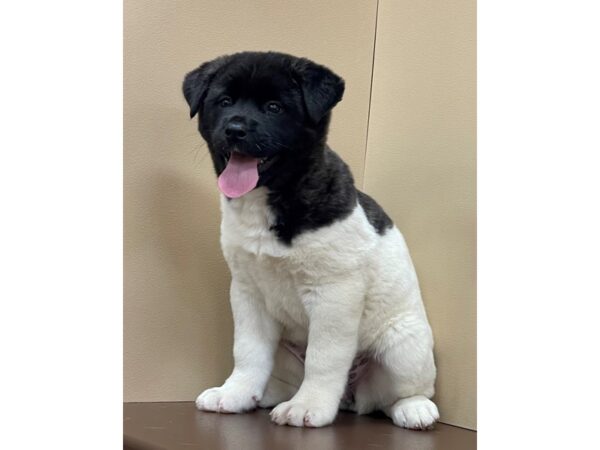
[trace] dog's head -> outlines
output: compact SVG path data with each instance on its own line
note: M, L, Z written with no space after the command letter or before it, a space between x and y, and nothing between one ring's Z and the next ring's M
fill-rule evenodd
M228 198L240 197L258 185L267 185L279 175L302 165L315 149L322 148L325 141L331 110L343 97L344 81L328 69L309 60L279 53L244 52L218 58L203 64L186 76L183 85L184 96L190 107L190 117L199 116L199 131L207 142L219 180L219 187Z

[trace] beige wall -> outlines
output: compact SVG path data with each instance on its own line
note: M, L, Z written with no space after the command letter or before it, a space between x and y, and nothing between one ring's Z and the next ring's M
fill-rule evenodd
M438 367L437 398L443 421L469 428L476 427L476 213L475 44L475 0L454 0L450 2L427 0L380 0L379 7L372 96L364 181L364 190L375 197L392 217L405 236L418 272L424 298L436 340L436 360Z
M474 61L472 57L474 8L471 2L407 2L379 1L375 69L372 74L377 2L360 0L290 1L125 0L124 159L125 176L124 401L192 400L201 389L221 382L231 368L232 325L227 295L229 276L218 246L218 197L209 157L192 121L180 91L182 76L201 62L222 54L243 50L278 50L309 57L329 66L345 78L347 89L343 102L335 109L329 143L350 163L358 184L381 201L407 237L420 275L427 306L437 340L437 357L441 368L437 391L444 421L473 428L475 408L474 263ZM371 81L374 72L368 147L367 136Z

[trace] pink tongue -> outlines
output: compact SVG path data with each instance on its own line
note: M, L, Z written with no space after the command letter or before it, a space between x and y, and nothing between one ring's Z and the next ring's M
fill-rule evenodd
M257 166L258 164L258 159L232 152L231 156L225 169L218 178L218 185L221 192L230 198L237 198L242 196L256 187L259 178Z

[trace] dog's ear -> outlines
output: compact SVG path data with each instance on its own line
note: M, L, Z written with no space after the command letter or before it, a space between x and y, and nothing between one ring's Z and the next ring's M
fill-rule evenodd
M303 95L305 105L310 118L317 123L341 100L344 92L344 80L327 68L304 58L300 58L293 63L292 69L294 78L301 88Z
M192 118L198 113L205 98L211 81L218 70L223 67L230 57L223 56L214 60L204 63L194 70L190 72L185 76L183 84L183 94L190 108L190 117Z

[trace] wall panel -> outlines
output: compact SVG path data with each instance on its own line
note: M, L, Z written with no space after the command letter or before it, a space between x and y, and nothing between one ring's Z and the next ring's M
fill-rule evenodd
M181 93L183 75L204 61L223 54L244 50L277 50L311 58L329 66L345 78L348 92L335 111L331 127L331 144L347 160L362 183L376 9L376 3L358 0L302 1L255 0L246 2L227 0L126 0L124 4L124 205L124 401L146 401L191 400L204 388L222 382L231 368L232 325L228 297L229 275L219 248L219 217L216 181L208 155Z
M380 0L379 5L371 106L364 183L365 191L375 197L392 217L405 236L418 272L429 317L436 340L436 356L438 367L437 398L443 422L470 428L476 428L476 48L475 0L436 1Z

